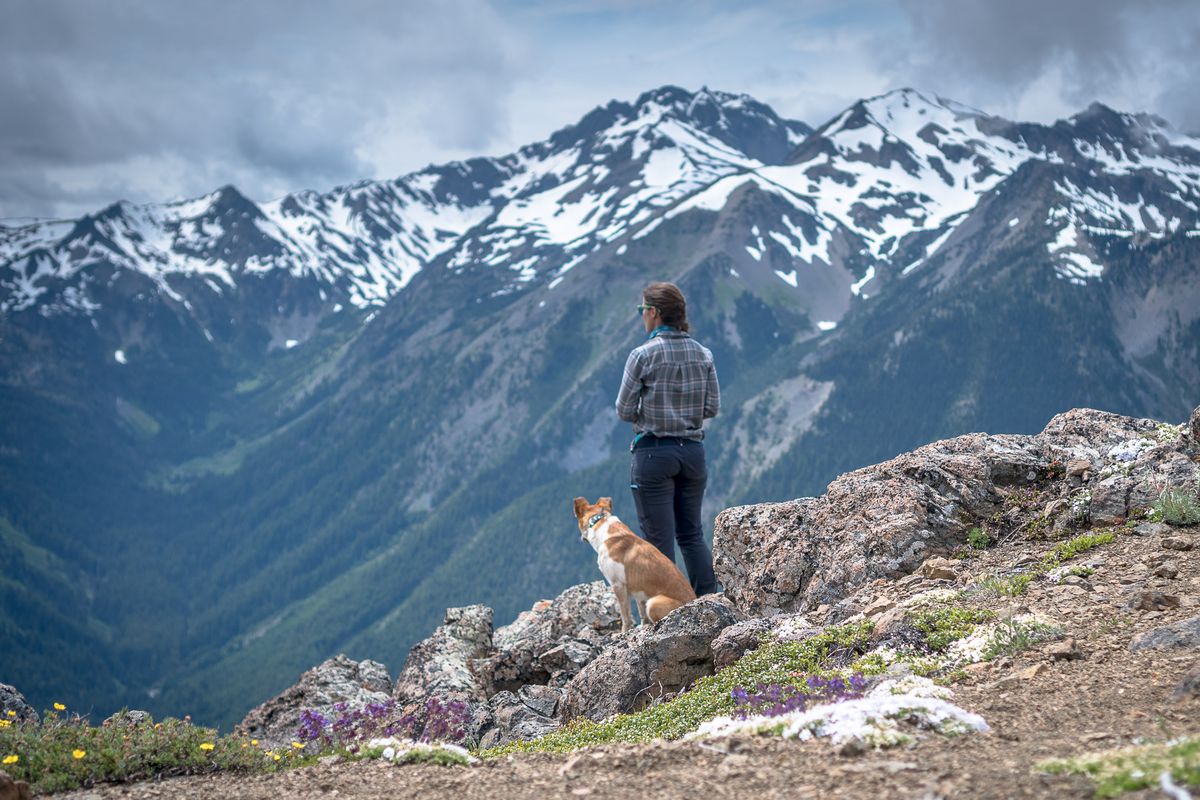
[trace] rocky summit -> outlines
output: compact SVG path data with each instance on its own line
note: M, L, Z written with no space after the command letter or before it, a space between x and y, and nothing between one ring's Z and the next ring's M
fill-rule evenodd
M627 797L631 793L683 797L699 792L732 797L1087 797L1119 787L1168 788L1179 798L1200 785L1200 526L1184 518L1200 506L1200 407L1181 425L1080 408L1055 416L1038 435L968 435L940 441L840 477L819 497L727 509L719 516L714 555L725 592L699 598L658 621L622 634L609 589L600 581L573 587L496 630L485 605L448 609L442 626L412 650L394 683L379 664L338 657L304 674L298 684L247 716L243 729L285 744L307 710L372 702L391 695L395 715L418 713L433 701L463 703L466 721L460 739L483 757L482 766L459 768L324 759L312 768L266 777L202 776L172 780L171 796L262 797L334 791L352 797ZM137 785L96 791L90 796L157 797L158 789Z

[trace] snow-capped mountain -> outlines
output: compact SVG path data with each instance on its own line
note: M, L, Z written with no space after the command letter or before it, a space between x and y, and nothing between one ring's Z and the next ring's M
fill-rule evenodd
M421 267L460 244L466 232L479 228L471 245L455 252L455 265L476 261L510 270L518 283L550 267L541 261L548 256L564 269L578 262L579 256L649 220L655 213L721 177L783 160L810 129L801 123L783 120L749 97L704 90L694 94L668 87L643 95L633 104L614 102L587 115L581 122L511 155L432 167L390 182L364 182L325 193L303 192L258 205L229 185L205 197L178 203L138 206L122 202L80 219L0 228L0 311L20 311L40 303L43 314L71 310L92 313L99 305L88 290L97 264L146 275L167 298L187 303L176 285L197 280L217 295L235 288L240 277L276 273L315 280L329 304L348 302L360 307L381 304L405 286Z
M676 214L689 207L721 208L732 191L746 183L785 199L795 209L751 231L744 249L756 261L772 249L779 279L794 286L817 264L845 268L850 294L875 293L877 274L909 275L937 252L987 193L1000 187L1020 166L1032 161L1075 167L1084 172L1083 180L1064 177L1055 183L1056 197L1048 218L1034 221L1054 234L1049 250L1058 275L1075 283L1101 276L1104 267L1092 260L1097 245L1089 237L1161 237L1182 229L1196 231L1200 197L1200 139L1175 132L1162 120L1146 115L1119 114L1099 105L1054 126L1017 125L954 102L904 89L857 103L811 134L786 165L760 167L753 174L725 177L672 212ZM1150 201L1136 191L1133 182L1160 179L1165 190Z

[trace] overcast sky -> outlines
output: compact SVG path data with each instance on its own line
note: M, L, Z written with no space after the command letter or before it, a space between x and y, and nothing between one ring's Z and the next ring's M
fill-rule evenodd
M196 196L230 182L258 201L303 189L323 190L365 178L385 179L456 158L504 154L547 135L612 99L627 100L663 84L749 93L784 115L818 126L855 100L909 85L1013 119L1047 122L1074 114L1096 99L1120 110L1155 112L1183 130L1200 131L1200 1L1182 0L798 0L787 2L676 0L329 0L0 0L0 217L75 216L120 199L149 203Z

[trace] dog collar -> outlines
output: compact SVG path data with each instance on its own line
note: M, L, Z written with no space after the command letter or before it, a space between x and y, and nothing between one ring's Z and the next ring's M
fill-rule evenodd
M590 529L596 525L599 521L609 516L609 512L601 512L591 517L588 522L587 528Z

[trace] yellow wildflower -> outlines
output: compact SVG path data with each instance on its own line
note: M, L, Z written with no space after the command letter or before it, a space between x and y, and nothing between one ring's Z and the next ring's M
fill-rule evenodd
M84 758L87 754L85 750L81 749L74 749L72 755L77 760Z
M199 745L200 749L207 751L212 751L215 747L214 743L205 742Z
M258 746L260 740L254 739L251 740L251 745L256 746Z
M304 745L306 744L294 741L292 743L292 747L296 749L302 749L306 746Z
M281 760L281 756L277 753L271 753L272 756L274 761L279 761Z
M66 706L63 704L58 702L54 702L53 706L56 711L62 711L66 710Z
M6 728L11 726L11 722L6 719L0 719L0 728Z
M9 710L6 715L10 718L14 718L17 716L17 712L13 710Z
M7 765L17 763L19 760L19 756L14 754L5 757L0 763Z

